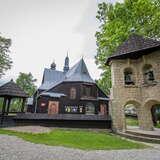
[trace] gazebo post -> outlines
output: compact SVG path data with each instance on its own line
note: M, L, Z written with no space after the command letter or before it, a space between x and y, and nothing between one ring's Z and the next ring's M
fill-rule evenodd
M6 101L7 101L6 97L4 97L3 104L2 112L1 119L1 126L3 124L4 116L6 105Z
M6 115L8 115L10 107L11 99L12 98L8 98L7 109Z
M24 110L26 98L23 98L21 110L21 112L24 112Z

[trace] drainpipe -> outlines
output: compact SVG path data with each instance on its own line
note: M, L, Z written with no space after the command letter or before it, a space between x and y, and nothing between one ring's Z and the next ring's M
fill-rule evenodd
M35 109L34 113L36 113L37 109L37 103L38 95L38 91L37 89L36 100L35 105Z

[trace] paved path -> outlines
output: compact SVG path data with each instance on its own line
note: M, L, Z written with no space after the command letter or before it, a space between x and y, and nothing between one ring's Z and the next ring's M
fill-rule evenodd
M127 130L129 131L136 132L142 134L140 133L145 134L152 135L156 135L160 136L160 128L154 128L154 130L152 131L146 131L141 129L137 126L127 126Z
M95 151L87 151L62 147L50 146L43 145L30 143L23 140L14 136L2 135L0 135L0 160L160 160L160 145L155 145L158 147L153 149L137 150L122 150L102 151L103 150Z

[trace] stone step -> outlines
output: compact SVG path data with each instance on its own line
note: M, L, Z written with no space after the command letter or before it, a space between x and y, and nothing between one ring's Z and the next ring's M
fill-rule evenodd
M138 135L140 136L136 135L123 132L118 132L117 134L123 137L134 140L139 141L150 143L155 143L160 144L160 139L158 138L154 138L142 136Z
M155 138L160 139L160 135L155 135L157 134L153 135L155 134L142 133L134 131L128 130L127 129L126 133L138 136L148 137L151 138Z

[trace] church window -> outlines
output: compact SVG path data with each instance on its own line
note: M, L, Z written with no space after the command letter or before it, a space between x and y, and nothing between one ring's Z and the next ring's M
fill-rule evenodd
M70 90L70 99L75 99L76 97L76 88L73 88L73 86Z
M88 114L95 114L95 105L93 103L89 102L86 104L85 110L87 115Z

